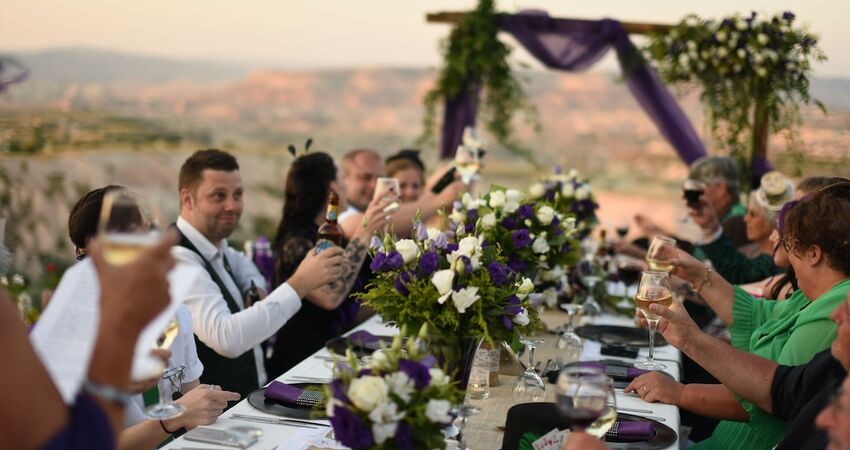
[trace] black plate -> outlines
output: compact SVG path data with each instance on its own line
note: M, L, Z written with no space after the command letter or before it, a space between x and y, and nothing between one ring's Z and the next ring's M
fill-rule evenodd
M346 349L350 347L358 358L363 356L370 355L379 348L382 342L387 348L391 345L393 337L391 336L377 336L380 341L364 346L356 345L348 340L344 335L330 340L326 343L326 347L333 353L343 356L346 354Z
M579 327L575 330L578 335L584 338L607 344L617 344L626 345L634 347L649 347L649 335L646 329L625 326L605 325L586 325ZM655 337L655 346L658 347L668 345L661 334L656 332Z
M558 412L554 403L542 402L544 403L527 403L515 405L508 410L502 446L502 450L516 450L521 436L528 431L541 436L554 428L567 429L569 425ZM662 423L649 419L629 414L618 414L618 420L648 422L652 423L655 431L653 438L649 441L627 442L606 442L607 448L618 449L653 450L666 448L676 443L677 435L674 430Z
M264 389L261 388L252 392L248 397L248 403L253 407L261 411L266 413L283 417L299 419L306 419L327 418L324 408L315 409L307 407L292 405L268 399L264 395ZM324 385L311 383L287 383L293 386L303 389L322 387ZM322 414L315 413L317 411Z
M588 361L591 362L597 362L605 364L607 366L613 366L626 368L626 369L634 367L633 363L628 362L619 360L607 359L609 360ZM629 385L631 381L627 378L622 378L614 376L609 374L608 376L612 378L615 388L622 389ZM575 366L579 366L582 362L573 362L564 367ZM554 382L551 384L555 384Z

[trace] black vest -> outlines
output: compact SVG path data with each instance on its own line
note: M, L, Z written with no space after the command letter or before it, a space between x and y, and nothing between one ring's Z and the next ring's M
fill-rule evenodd
M253 348L235 358L228 358L221 355L206 345L195 336L195 340L198 357L204 366L203 374L200 379L201 383L219 385L223 390L237 392L244 398L258 388L258 375ZM192 251L199 255L203 261L205 269L219 288L226 303L231 313L235 314L242 310L233 298L231 293L210 263L191 242L177 227L172 227L180 233L180 240L179 245Z

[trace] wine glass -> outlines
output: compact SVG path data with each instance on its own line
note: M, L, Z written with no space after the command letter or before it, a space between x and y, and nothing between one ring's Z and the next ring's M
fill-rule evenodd
M587 431L596 436L603 435L613 424L617 416L615 394L612 380L595 368L576 366L570 366L561 371L556 384L556 407L563 417L568 420L572 431Z
M560 367L579 360L582 352L583 343L580 337L575 333L574 324L576 314L581 309L581 305L569 303L565 304L561 304L560 307L567 312L568 318L565 326L565 330L561 335L558 341L557 346L559 353L557 359Z
M667 272L661 271L646 271L641 274L641 279L635 299L636 304L648 322L649 328L649 353L646 361L634 363L634 366L641 369L650 370L659 370L667 368L664 364L658 362L653 359L654 349L654 337L660 317L649 310L649 306L655 303L668 307L672 304L672 290L669 281L669 276Z
M465 185L471 184L480 168L479 157L479 152L477 148L465 145L460 145L455 153L454 166L458 173L460 174L461 180Z
M617 260L617 265L618 275L625 287L625 295L629 297L630 288L636 286L640 278L640 275L644 268L639 261L626 256L620 255Z
M601 307L594 297L594 290L597 283L602 280L601 273L601 268L597 265L592 256L577 264L577 269L582 283L588 290L587 296L582 304L584 312L591 316L601 314Z
M481 411L478 407L468 404L462 404L452 409L451 413L460 419L460 427L457 435L458 443L456 450L469 450L465 442L465 434L464 432L468 423L469 418L479 413Z
M624 219L620 219L622 220L617 221L615 225L615 229L616 233L621 240L625 238L628 234L630 226L629 220Z
M391 214L398 210L399 206L400 189L398 180L390 177L379 177L377 180L376 187L374 193L374 198L381 198L390 200L390 203L385 206L383 210L385 214Z
M675 256L676 250L676 240L666 236L657 235L652 238L647 255L646 260L651 270L656 271L670 272L673 267L669 261Z
M132 262L148 247L155 245L159 239L159 226L158 210L154 208L152 203L143 197L122 189L107 192L104 197L100 213L98 229L98 238L102 245L104 258L109 263L115 265L123 265Z
M155 419L161 420L176 417L183 413L186 409L183 405L173 402L166 394L170 383L174 385L171 374L167 373L162 375L158 384L159 398L158 403L148 406L144 411L146 416ZM155 348L160 349L169 349L173 343L180 331L179 324L175 315L168 323L158 338L156 343Z
M522 338L521 341L529 351L529 361L524 372L517 378L513 386L512 392L512 396L515 400L523 402L537 402L543 399L545 392L545 384L541 377L536 373L534 366L534 353L536 346L545 342L540 339Z

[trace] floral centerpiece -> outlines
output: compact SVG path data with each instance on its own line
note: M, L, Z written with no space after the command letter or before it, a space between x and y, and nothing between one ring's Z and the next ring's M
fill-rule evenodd
M389 233L382 239L374 237L369 245L374 256L370 267L376 276L367 292L359 296L386 320L415 331L427 323L432 333L440 335L451 348L465 336L492 343L503 341L513 345L518 344L519 334L528 334L535 330L539 323L536 312L529 304L528 296L534 289L532 281L509 269L497 246L483 247L481 237L470 234L455 242L450 242L450 234L426 228L418 220L414 226L414 238L395 241Z
M451 406L462 399L462 394L442 369L434 366L436 360L424 351L418 340L410 339L406 349L402 349L401 334L394 339L391 348L376 351L367 367L358 369L357 361L349 351L348 366L338 370L338 377L327 386L327 410L336 438L343 444L354 449L441 449L446 446L441 430L452 421Z
M528 187L527 193L528 198L536 202L547 202L561 215L574 217L578 237L582 239L589 235L598 222L595 212L599 207L595 199L588 181L579 177L578 173L575 169L571 169L565 174L560 168L556 168L554 173L540 179Z
M478 233L483 239L485 248L496 247L498 251L507 256L507 265L512 271L532 279L535 286L548 304L554 304L557 297L557 290L567 269L580 258L580 248L574 236L576 231L574 219L557 211L549 201L532 201L516 190L495 187L481 199L474 199L466 193L455 205L450 217L457 234Z

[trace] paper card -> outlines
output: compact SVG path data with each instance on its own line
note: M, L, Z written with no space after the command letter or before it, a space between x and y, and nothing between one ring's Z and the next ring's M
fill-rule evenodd
M558 429L552 429L547 433L542 436L532 443L535 450L552 450L554 449L553 445L555 441L555 436L558 432Z

